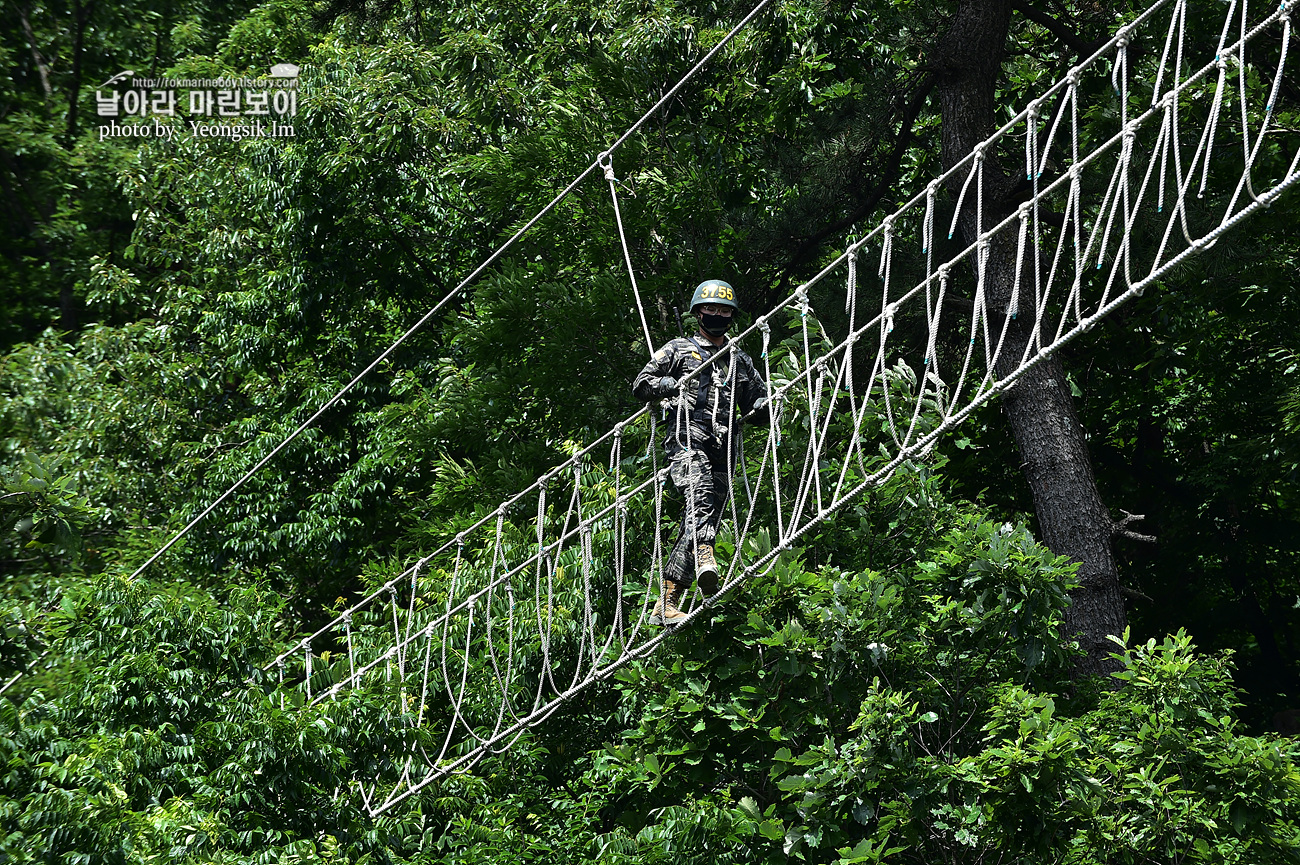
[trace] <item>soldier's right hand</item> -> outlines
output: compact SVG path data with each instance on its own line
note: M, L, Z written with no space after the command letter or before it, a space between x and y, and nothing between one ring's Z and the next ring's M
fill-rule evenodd
M683 393L678 379L669 376L659 378L656 389L660 399L672 405L685 404L686 408L694 408L697 398L695 382L688 383Z

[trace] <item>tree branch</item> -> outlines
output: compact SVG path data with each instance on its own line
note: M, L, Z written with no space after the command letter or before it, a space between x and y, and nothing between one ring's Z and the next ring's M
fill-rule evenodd
M1079 56L1086 57L1094 52L1099 45L1099 41L1085 41L1073 29L1054 17L1033 6L1026 0L1011 0L1011 8L1029 20L1041 26L1067 46Z
M1145 519L1145 515L1139 515L1130 513L1121 509L1121 513L1124 514L1123 518L1113 524L1112 531L1114 537L1123 537L1149 543L1156 543L1158 539L1154 536L1138 533L1127 528L1129 525Z
M28 41L33 60L37 68L46 99L50 98L53 93L49 78L49 66L37 46L37 39L30 23L26 6L14 4L18 10L22 29Z
M1140 600L1151 603L1155 603L1153 598L1135 589L1126 586L1120 585L1119 590L1121 595L1132 600Z

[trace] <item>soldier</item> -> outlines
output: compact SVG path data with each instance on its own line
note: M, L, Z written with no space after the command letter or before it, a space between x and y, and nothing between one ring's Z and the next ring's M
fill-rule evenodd
M768 423L768 392L750 357L725 337L738 307L733 288L722 280L706 280L694 289L690 310L698 316L699 330L694 336L673 339L654 354L635 380L632 391L642 401L666 400L667 435L665 445L672 480L687 500L676 540L665 568L661 594L650 618L654 624L675 625L686 618L679 608L684 593L696 577L707 597L717 592L718 570L714 547L715 537L730 495L731 477L739 449L742 421ZM683 389L679 386L681 379L715 356L713 364Z

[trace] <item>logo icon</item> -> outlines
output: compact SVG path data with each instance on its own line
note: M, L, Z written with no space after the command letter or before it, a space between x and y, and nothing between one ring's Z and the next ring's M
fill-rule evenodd
M270 67L270 76L277 78L297 78L299 74L299 67L291 63L279 63Z
M127 78L133 77L135 74L134 70L125 70L116 74L99 86L99 89L107 88Z

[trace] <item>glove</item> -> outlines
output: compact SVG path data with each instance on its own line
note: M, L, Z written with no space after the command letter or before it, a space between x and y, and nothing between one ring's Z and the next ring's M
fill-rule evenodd
M659 378L656 390L661 394L660 398L669 404L678 405L683 401L677 398L680 393L678 380L669 376ZM697 400L697 386L695 382L690 382L686 387L684 397L685 408L693 409Z
M742 418L745 423L763 426L770 425L771 419L771 411L772 407L768 398L759 398L751 412Z

